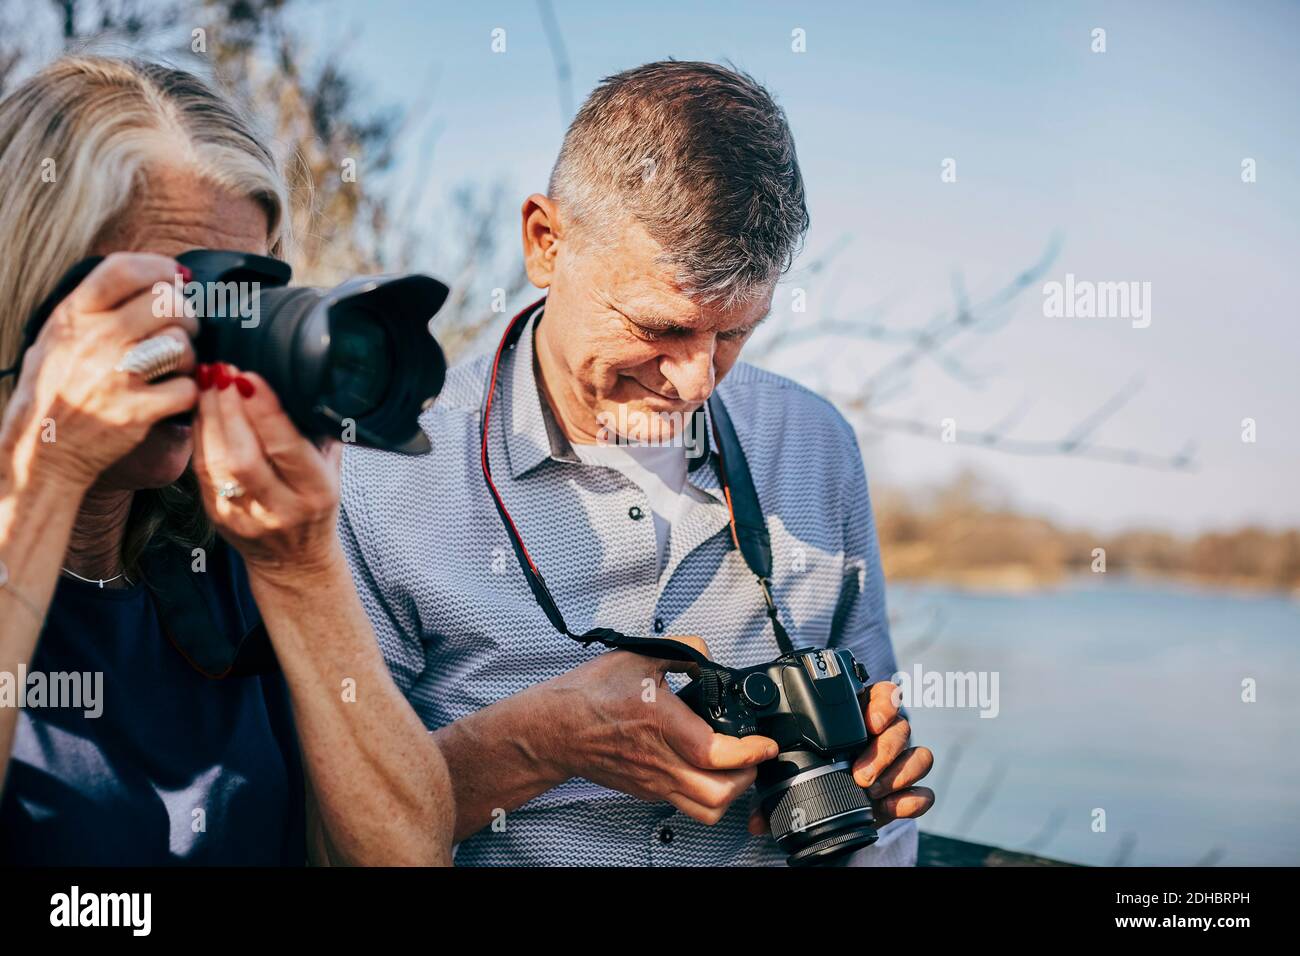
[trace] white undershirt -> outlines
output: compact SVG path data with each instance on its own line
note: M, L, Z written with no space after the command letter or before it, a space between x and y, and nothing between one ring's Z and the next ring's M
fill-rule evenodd
M685 515L694 500L711 500L686 482L688 468L685 447L678 444L576 444L572 446L579 459L588 464L610 467L620 472L644 492L650 504L657 544L657 573L661 573L666 562L671 527Z

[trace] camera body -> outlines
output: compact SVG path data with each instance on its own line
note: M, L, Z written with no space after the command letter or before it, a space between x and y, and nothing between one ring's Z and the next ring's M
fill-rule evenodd
M789 854L791 866L823 863L876 841L877 835L869 799L850 774L852 760L870 741L859 696L866 688L868 673L847 649L800 648L763 665L734 669L713 665L680 692L679 697L718 733L741 737L758 734L774 738L780 749L778 756L760 765L757 774L758 798L778 845Z
M193 344L199 363L226 362L264 377L299 430L315 440L328 437L404 454L426 454L431 447L417 420L437 395L445 380L446 358L428 326L449 295L447 285L419 273L353 278L331 289L289 285L291 266L277 259L240 251L193 249L176 257L192 273L188 282L177 281L187 314L199 319L200 331ZM51 313L103 259L95 255L73 265L26 321L23 351L30 348Z

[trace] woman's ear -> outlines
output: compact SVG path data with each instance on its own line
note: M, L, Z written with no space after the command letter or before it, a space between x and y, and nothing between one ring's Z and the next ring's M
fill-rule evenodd
M556 203L547 196L535 193L526 199L522 208L522 231L524 262L529 279L536 287L544 289L549 288L553 280L562 232Z

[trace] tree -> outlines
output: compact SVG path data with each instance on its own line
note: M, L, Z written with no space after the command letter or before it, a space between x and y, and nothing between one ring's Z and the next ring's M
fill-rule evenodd
M466 183L457 186L431 223L393 212L421 207L435 175L413 176L405 189L387 178L396 149L432 107L432 89L416 109L404 113L366 108L341 50L315 61L290 29L291 0L188 0L165 4L112 0L52 0L43 15L30 16L0 0L0 94L42 63L65 51L131 53L164 60L203 75L235 96L272 139L286 169L297 247L291 258L296 282L328 285L355 274L424 270L445 279L453 290L434 327L450 357L464 350L498 317L492 306L517 294L527 282L519 256L500 242L505 214L513 206L500 184ZM431 141L420 158L430 167L433 159Z

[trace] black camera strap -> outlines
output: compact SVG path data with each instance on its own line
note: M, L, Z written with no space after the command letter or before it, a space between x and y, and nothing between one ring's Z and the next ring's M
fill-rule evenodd
M12 374L16 377L21 370L23 358L34 343L45 323L58 305L71 294L105 257L93 256L78 262L63 275L57 285L35 308L25 324L22 342L14 361L10 367L0 370L0 380Z
M671 639L629 636L609 628L595 628L579 635L569 628L536 563L532 559L492 479L488 453L488 429L501 359L506 350L513 346L536 308L536 303L520 312L506 329L493 359L481 422L481 461L484 478L530 589L551 624L560 633L588 645L594 643L655 658L692 663L700 667L706 700L721 691L720 667L691 646ZM718 449L720 478L728 505L733 541L758 580L781 653L792 651L791 639L781 623L771 592L772 557L770 539L747 462L729 416L716 393L708 399Z
M718 447L719 471L730 514L730 524L733 540L749 568L756 575L779 648L783 654L790 654L794 647L781 621L771 592L772 556L770 537L744 452L727 410L715 392L708 400L714 426L714 435Z
M217 614L218 590L230 595L238 605L254 606L242 564L226 542L218 536L211 544L208 555L208 569L200 574L191 569L189 550L166 542L148 548L141 559L142 577L157 611L163 634L191 666L209 678L239 677L276 672L279 667L266 627L259 617L243 621L225 621Z

